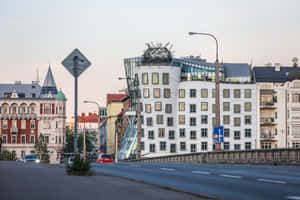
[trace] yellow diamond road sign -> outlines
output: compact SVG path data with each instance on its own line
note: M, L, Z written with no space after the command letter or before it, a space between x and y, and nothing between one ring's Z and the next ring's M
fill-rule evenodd
M74 49L70 55L68 56L62 61L62 65L75 77L77 77L81 75L81 73L85 71L91 64L91 63L78 49Z

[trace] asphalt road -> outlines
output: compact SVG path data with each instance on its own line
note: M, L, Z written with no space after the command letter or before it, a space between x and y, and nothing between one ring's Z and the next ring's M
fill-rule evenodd
M87 177L69 176L65 175L65 170L63 166L42 164L25 163L17 162L8 162L0 161L0 200L84 200L155 200L159 199L164 200L200 200L197 197L182 193L163 189L153 186L115 177L99 175Z
M197 164L163 163L140 163L122 162L117 164L113 163L98 164L96 163L93 164L93 170L100 172L117 176L124 177L180 189L191 192L205 194L225 199L242 200L272 200L281 199L300 200L300 167L294 166L277 166L247 165Z

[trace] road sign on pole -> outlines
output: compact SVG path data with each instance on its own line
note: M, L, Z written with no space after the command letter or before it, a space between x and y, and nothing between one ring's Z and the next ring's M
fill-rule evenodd
M220 143L224 142L224 127L222 126L217 126L219 127L214 127L213 136L215 144L216 143Z
M77 140L78 124L77 120L78 116L78 78L91 64L91 63L78 49L74 49L71 53L71 54L66 57L62 62L62 64L73 76L75 80L75 90L74 94L75 96L75 103L74 107L75 113L75 117L74 136L74 152L76 153L78 152L77 145Z

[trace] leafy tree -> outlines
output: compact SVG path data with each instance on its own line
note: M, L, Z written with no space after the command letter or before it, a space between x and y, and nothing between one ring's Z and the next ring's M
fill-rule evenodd
M40 135L37 140L35 146L36 151L40 156L41 154L41 161L45 162L49 162L49 158L48 151L47 142L46 144L45 138L43 134L40 134Z
M12 151L14 152L9 152L8 150L4 150L1 155L1 160L14 161L18 160L17 159L16 152Z
M66 132L66 143L64 151L66 153L73 153L74 151L74 139L72 131L69 127L67 127Z
M90 152L92 151L94 146L93 146L92 142L92 138L91 136L87 136L86 134L86 152ZM77 144L77 145L79 152L83 152L83 135L81 135L78 137Z

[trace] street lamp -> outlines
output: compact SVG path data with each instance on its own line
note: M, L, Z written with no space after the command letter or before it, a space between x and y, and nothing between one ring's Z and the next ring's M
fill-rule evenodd
M217 127L220 126L220 98L219 73L219 66L218 49L218 41L216 37L212 34L208 33L190 32L187 34L192 35L203 35L208 36L214 39L216 43L216 58L215 69L215 79L216 97L216 125ZM216 150L221 150L221 145L220 143L216 143L216 147L215 145Z
M101 142L101 129L100 114L101 110L99 104L97 102L93 101L89 101L85 100L84 103L89 103L96 104L98 108L98 136L99 134L98 139L98 147L97 152L99 156L100 154L100 150L101 152L100 148Z
M137 127L137 158L140 159L141 157L141 113L140 98L140 94L138 89L136 90L137 100L137 124L138 122ZM138 80L132 78L126 77L118 77L118 80L130 80L135 81L135 85L138 86Z

